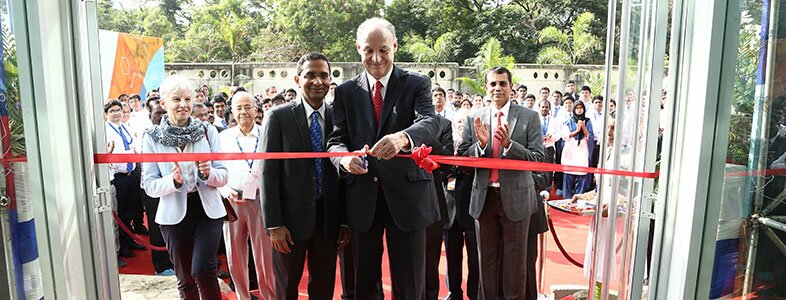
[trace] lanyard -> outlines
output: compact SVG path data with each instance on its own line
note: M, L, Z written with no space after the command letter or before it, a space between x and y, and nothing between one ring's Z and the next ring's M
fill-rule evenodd
M133 141L133 138L130 142L126 137L127 136L123 134L120 129L119 129L115 127L109 122L106 123L121 137L121 138L123 142L125 150L130 150L130 145ZM124 130L126 129L121 125L120 124L120 128ZM130 134L129 137L130 139Z
M256 137L256 143L254 148L253 153L256 153L258 148L259 142L259 137L261 133L258 127L258 133ZM237 145L241 153L245 153L239 141L239 139L237 136L236 139ZM253 164L253 160L245 160L247 163L249 167L249 169L252 169Z

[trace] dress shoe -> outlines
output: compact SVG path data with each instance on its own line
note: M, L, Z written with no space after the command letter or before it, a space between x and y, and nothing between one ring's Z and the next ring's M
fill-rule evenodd
M230 275L227 271L219 270L218 271L218 277L222 279L228 278Z
M117 262L119 268L122 268L127 266L128 265L127 262L126 262L118 257Z
M125 247L120 247L122 248L118 251L118 255L121 257L130 258L135 256L135 254L129 249Z
M146 250L146 247L143 246L135 242L132 242L128 247L132 250Z
M141 235L149 235L149 230L143 225L139 225L134 227L134 232Z
M171 268L170 268L160 272L156 273L156 275L161 276L176 276L176 275L175 271Z

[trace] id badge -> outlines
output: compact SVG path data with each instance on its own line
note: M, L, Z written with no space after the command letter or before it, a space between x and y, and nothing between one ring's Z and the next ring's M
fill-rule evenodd
M455 191L456 182L456 178L450 178L449 180L448 178L447 189L449 191Z
M256 183L252 182L245 182L242 186L242 194L244 199L251 200L255 200L256 198L257 191L257 187Z

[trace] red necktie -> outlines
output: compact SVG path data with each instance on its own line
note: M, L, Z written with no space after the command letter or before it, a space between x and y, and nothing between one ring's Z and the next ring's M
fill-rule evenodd
M501 158L501 141L494 136L492 144L492 158ZM490 176L490 182L499 182L499 176L498 169L492 169ZM501 119L504 114L500 111L497 115L497 124L495 128L498 130L502 125ZM496 132L496 130L493 131Z
M383 98L381 92L381 88L383 87L381 81L377 80L375 86L373 95L372 99L374 110L375 119L377 123L378 125L380 121L381 112L383 104Z

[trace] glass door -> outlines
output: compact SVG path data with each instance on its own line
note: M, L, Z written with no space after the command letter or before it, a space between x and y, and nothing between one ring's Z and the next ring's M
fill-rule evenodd
M663 1L651 1L643 0L629 1L623 0L620 7L619 54L607 53L607 74L611 74L611 61L617 64L617 77L605 82L606 108L615 99L616 110L613 116L609 115L604 122L604 141L601 153L601 167L610 169L641 172L655 172L659 161L659 142L663 132L659 116L664 107L662 101L665 95L662 91L664 73L668 7ZM651 232L654 224L653 201L657 192L655 180L651 178L612 176L600 176L601 184L595 205L605 211L591 223L593 249L591 258L592 266L589 283L591 299L609 299L612 293L619 299L640 299L644 297L648 280L647 275L651 253L649 245L652 241ZM615 36L615 28L610 21L609 36ZM611 11L615 9L614 1L610 1ZM613 51L615 47L607 47L607 52Z

